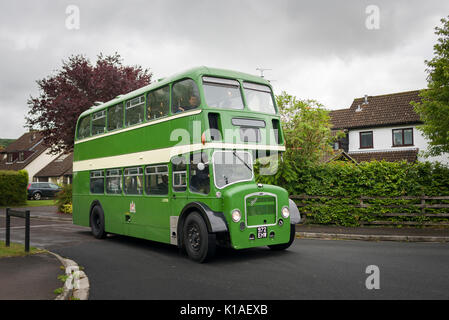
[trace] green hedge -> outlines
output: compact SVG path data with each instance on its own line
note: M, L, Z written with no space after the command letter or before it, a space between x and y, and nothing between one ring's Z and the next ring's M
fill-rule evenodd
M0 206L21 205L26 204L27 196L28 175L27 171L23 170L19 171L0 171Z
M350 226L360 225L365 222L384 220L396 222L407 221L448 221L446 218L437 219L433 217L384 217L389 213L419 213L421 209L412 205L419 204L420 200L389 200L385 199L365 200L364 204L371 204L369 208L358 207L360 196L376 197L427 196L449 196L449 168L438 163L420 162L413 163L397 162L374 161L372 162L363 162L357 165L346 162L335 162L309 166L296 167L290 163L280 164L278 173L273 176L258 176L259 182L276 184L287 189L290 195L324 196L321 198L296 201L306 205L299 208L302 213L308 212L307 217L312 219L314 223L331 224ZM449 208L426 209L426 213L449 213ZM437 203L448 204L448 200L427 200L427 204ZM385 208L385 206L398 206L402 208Z

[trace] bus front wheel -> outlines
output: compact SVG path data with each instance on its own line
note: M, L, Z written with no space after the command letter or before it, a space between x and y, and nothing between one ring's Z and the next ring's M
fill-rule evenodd
M206 261L212 257L215 253L216 242L215 235L208 232L206 224L201 216L198 212L191 212L187 217L184 224L183 229L183 244L189 258L197 262L201 263Z
M92 210L90 218L90 224L92 233L94 237L98 239L102 239L106 237L105 226L104 214L103 211L100 206L96 205Z

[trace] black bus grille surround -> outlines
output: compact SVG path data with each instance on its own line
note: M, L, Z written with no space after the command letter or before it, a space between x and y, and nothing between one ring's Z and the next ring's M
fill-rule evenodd
M246 198L246 205L247 225L250 226L259 225L276 224L276 197L269 195L253 195Z

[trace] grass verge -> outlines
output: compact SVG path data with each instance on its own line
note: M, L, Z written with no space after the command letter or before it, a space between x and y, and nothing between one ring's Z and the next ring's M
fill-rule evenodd
M22 256L25 256L31 254L43 253L46 250L39 249L34 247L30 247L30 252L25 252L25 250L24 245L16 243L10 243L10 247L6 247L5 245L5 241L0 241L0 259L3 258Z
M24 205L6 206L1 206L0 208L4 208L8 207L12 208L31 207L50 206L55 206L57 205L56 200L50 199L48 200L27 200L25 204Z

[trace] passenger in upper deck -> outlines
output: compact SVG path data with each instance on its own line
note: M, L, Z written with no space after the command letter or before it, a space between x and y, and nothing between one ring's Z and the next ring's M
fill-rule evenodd
M193 94L191 94L189 99L188 104L183 106L181 102L179 106L178 105L178 110L175 112L179 112L188 110L196 108L199 106L199 100L197 96Z

